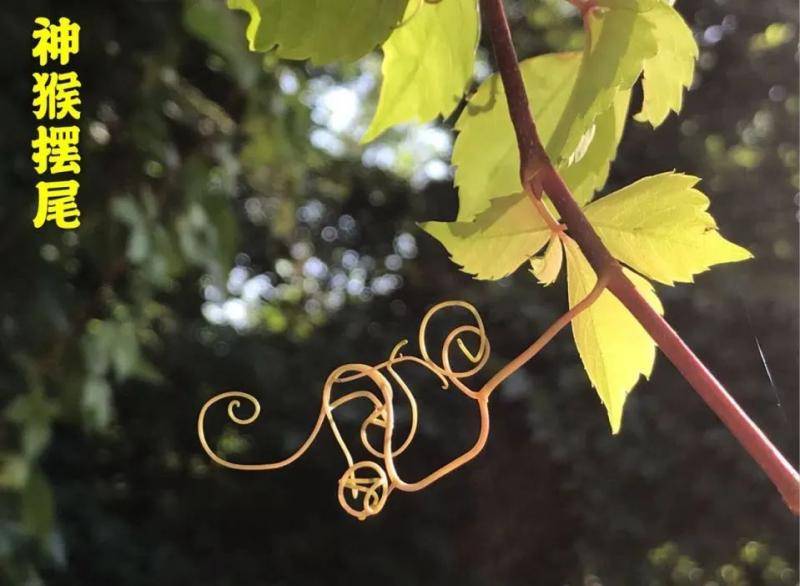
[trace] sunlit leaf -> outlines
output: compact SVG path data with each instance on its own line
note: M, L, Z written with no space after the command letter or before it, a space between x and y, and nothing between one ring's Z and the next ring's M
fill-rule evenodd
M477 5L475 0L450 0L434 3L412 0L408 5L403 25L397 28L383 45L382 84L376 113L361 142L369 142L393 125L406 122L427 122L439 116L448 116L460 102L465 88L472 76L479 29Z
M20 490L24 487L28 480L30 473L30 461L25 457L21 455L11 455L4 453L0 455L0 488Z
M135 324L130 321L121 321L114 323L108 323L109 327L113 328L113 338L110 350L111 352L111 358L115 371L118 380L123 380L129 377L139 360L140 350L136 334Z
M640 12L644 12L649 10L661 3L672 4L671 0L596 0L595 4L597 7L615 10L627 10Z
M679 112L682 106L684 89L689 87L693 79L695 61L698 55L698 48L691 31L681 15L672 7L663 3L658 3L653 9L646 12L643 16L653 27L658 46L658 53L644 62L643 92L644 97L641 111L634 117L640 121L648 121L655 127L663 122L670 111Z
M81 407L83 415L91 427L101 429L106 427L111 420L113 411L112 396L112 390L109 384L105 378L91 375L85 380L81 400Z
M250 17L247 33L250 49L256 51L275 51L279 58L298 60L310 59L314 64L324 64L339 60L352 61L366 54L384 41L401 21L408 0L307 0L228 0L229 8L245 10Z
M560 162L562 157L569 156L577 147L583 134L599 115L610 108L618 92L629 89L639 77L645 60L656 55L658 49L654 26L644 17L652 3L640 0L627 2L607 2L608 10L593 11L587 17L590 34L581 62L580 70L559 123L546 144L556 162Z
M560 161L558 168L579 204L586 202L604 185L624 129L630 97L629 90L617 90L605 111L576 129L583 131L572 152L554 150L549 139L561 119L580 66L580 53L564 53L545 55L521 62L521 70L529 93L538 132L552 159ZM485 81L470 99L456 126L459 133L454 146L453 163L456 167L455 182L459 189L459 220L468 220L488 206L491 199L520 191L519 160L515 134L509 116L502 84L497 76L492 76Z
M745 260L752 256L747 250L728 241L719 234L715 220L707 211L709 199L694 187L700 179L691 176L670 172L642 179L587 206L584 212L614 256L646 276L669 285L675 282L691 282L695 274L705 271L715 264Z
M18 425L21 430L21 445L22 453L28 460L32 461L39 456L49 443L52 435L52 421L58 411L57 405L40 391L35 390L18 396L6 407L4 414L8 420Z
M535 257L531 259L531 271L540 284L547 286L553 283L557 278L561 270L563 262L563 248L559 235L553 232L544 254Z
M422 224L422 228L441 242L448 251L453 261L465 271L479 279L499 279L512 273L545 245L550 237L550 230L528 197L522 193L493 200L491 207L482 213L473 222L429 222Z
M509 115L504 88L497 74L488 77L470 98L467 106L456 124L456 129L459 133L454 145L452 161L456 167L455 182L459 189L459 221L467 221L488 207L490 199L520 192L519 159L514 131ZM544 55L523 61L520 65L539 133L544 141L552 133L561 115L580 64L580 53L561 53Z
M592 140L582 157L575 162L565 161L560 166L560 172L562 177L571 190L576 201L582 205L589 201L597 190L601 189L607 181L611 164L616 156L617 149L623 134L630 100L630 90L617 92L611 108L600 114L595 121L593 127Z
M630 97L630 89L644 70L644 105L638 119L648 120L655 126L662 122L670 110L678 111L681 107L683 90L691 83L697 48L690 31L679 14L662 0L604 0L587 17L589 35L583 54L575 53L544 55L523 61L520 65L541 140L579 203L585 203L604 185L622 135ZM514 131L509 116L502 84L496 75L487 79L470 99L456 126L459 133L454 148L455 182L459 189L459 221L467 221L487 207L491 199L520 191L519 162Z
M604 291L595 302L572 321L572 329L577 349L590 380L606 408L612 432L617 433L620 429L624 404L628 394L642 374L648 378L652 370L655 357L655 344L633 315L608 291ZM569 306L573 307L590 293L596 282L596 275L576 243L571 238L565 238L567 266ZM663 313L663 309L649 282L626 268L625 273L648 302L657 312Z

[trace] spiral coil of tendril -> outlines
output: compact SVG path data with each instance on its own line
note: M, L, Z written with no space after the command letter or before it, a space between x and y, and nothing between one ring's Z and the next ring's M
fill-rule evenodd
M423 318L418 333L419 356L401 354L406 342L397 343L386 361L376 365L354 363L341 366L330 374L323 388L321 408L317 420L308 437L294 453L282 460L259 464L242 464L226 460L211 448L205 435L205 417L210 407L227 399L227 418L239 425L249 425L259 418L261 407L257 399L248 393L236 391L223 392L209 399L200 410L197 423L198 436L202 447L213 461L223 466L238 470L272 470L287 466L301 457L315 440L324 423L328 423L348 465L338 483L338 497L343 510L361 520L380 513L393 489L410 492L422 489L475 457L483 447L488 436L488 401L492 388L485 386L479 391L472 390L463 382L482 370L489 357L490 346L481 317L473 306L463 301L447 301L432 307ZM396 470L395 458L407 450L412 443L418 427L418 409L414 394L394 367L403 363L415 363L429 370L438 378L443 389L453 386L478 404L481 417L480 431L473 448L416 482L405 482ZM372 402L372 411L362 422L359 436L364 449L377 460L354 460L334 418L334 410L357 399ZM471 323L454 327L444 339L438 361L430 356L427 341L427 330L432 318L441 310L459 308L470 313ZM393 401L398 386L410 409L411 419L408 432L401 440L396 438ZM334 385L352 382L369 382L373 388L356 390L334 398ZM370 427L382 430L381 446L375 446L369 438ZM252 414L241 418L236 412L242 408L242 400L252 405ZM464 370L454 369L457 353L469 363Z
M578 315L592 305L607 287L609 276L607 272L601 274L590 292L561 316L527 348L502 368L477 391L471 389L462 381L478 373L489 359L490 346L481 317L473 306L463 301L447 301L434 306L423 316L418 335L420 356L404 355L399 351L408 343L403 341L396 345L385 362L373 366L355 363L339 367L330 374L323 388L322 403L316 423L304 443L292 454L283 460L260 464L242 464L226 460L214 452L206 438L204 425L207 412L216 403L229 399L227 410L229 419L240 426L254 423L260 413L260 404L252 395L237 391L224 392L208 400L202 407L198 416L197 431L201 446L213 461L225 467L240 470L271 470L287 466L302 456L315 440L323 424L327 421L347 462L347 468L338 483L338 498L345 511L361 520L380 512L394 489L406 492L421 490L476 457L484 447L489 433L489 398L502 382L533 357L560 331ZM394 459L410 446L417 430L418 412L414 394L395 369L396 365L408 362L418 364L429 370L440 380L443 389L452 385L477 404L480 416L480 429L473 446L461 455L416 482L405 482L398 474ZM360 439L367 452L378 460L354 461L333 417L334 409L358 399L369 400L374 408L361 424ZM444 339L438 364L430 355L427 345L427 330L432 317L443 309L460 308L470 313L474 323L456 326ZM395 449L394 430L393 386L391 380L400 388L411 410L411 426L405 438ZM371 382L376 389L354 391L332 400L333 385L363 380ZM377 448L369 440L368 432L370 425L383 429L382 447ZM453 355L456 348L471 366L463 370L453 369ZM252 415L243 418L235 414L244 399L253 406Z

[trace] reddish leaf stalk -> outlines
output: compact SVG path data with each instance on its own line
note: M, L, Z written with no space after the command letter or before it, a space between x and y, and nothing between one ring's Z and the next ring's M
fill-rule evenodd
M521 164L520 172L523 185L537 196L544 190L559 213L570 235L578 244L597 274L608 278L608 288L634 316L687 381L717 415L775 485L789 508L796 515L800 514L800 475L735 401L668 323L653 310L622 271L589 222L548 157L540 140L530 111L528 99L511 35L502 0L481 0L482 13L485 17L497 64L505 89L510 114L516 134Z

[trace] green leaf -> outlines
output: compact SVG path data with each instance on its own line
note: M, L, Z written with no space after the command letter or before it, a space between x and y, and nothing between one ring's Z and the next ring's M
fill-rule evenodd
M15 454L0 453L0 488L20 490L24 487L28 480L30 472L30 463L29 459L21 455Z
M689 87L693 81L695 61L698 55L698 48L690 29L679 13L670 4L658 3L654 8L644 14L644 18L653 26L659 50L656 55L644 61L644 70L643 87L644 98L641 111L634 118L639 121L649 121L654 128L660 125L671 111L679 112L682 106L684 89Z
M408 0L267 0L228 0L228 8L244 10L249 14L250 20L246 34L252 51L274 51L279 58L295 60L310 60L315 64L326 64L338 60L352 61L361 57L382 43L401 22Z
M677 111L681 107L683 89L691 83L697 50L690 31L678 13L662 0L603 0L587 17L589 35L583 53L550 54L528 59L520 64L540 139L579 203L584 204L604 185L623 132L632 86L644 70L645 101L639 119L649 120L653 125L660 124L671 109ZM454 146L452 161L456 167L455 182L459 189L459 221L470 220L487 207L491 199L520 191L519 162L514 131L509 117L503 86L495 74L487 79L470 99L456 126L459 133Z
M455 142L452 160L456 167L455 182L459 189L459 221L467 221L487 207L491 199L518 192L522 189L519 177L519 157L514 130L510 120L503 87L497 75L485 81L470 99L456 126L459 134ZM581 128L582 136L571 153L547 149L551 159L560 161L558 168L577 201L582 204L589 200L605 183L623 133L630 97L630 90L620 90L614 95L609 107ZM580 53L563 53L540 56L521 62L521 70L529 95L540 138L546 145L562 117L580 66Z
M531 259L531 272L537 279L539 283L545 286L551 285L556 279L560 273L563 262L563 248L558 233L552 233L547 248L544 254Z
M30 475L26 485L22 492L21 514L23 526L29 534L44 539L50 532L53 527L54 519L55 505L51 486L41 471L36 470Z
M512 273L545 245L550 237L550 230L538 213L528 196L524 194L516 194L493 200L490 208L481 214L473 222L428 222L421 225L424 230L437 239L445 246L454 262L462 267L464 271L482 280L493 280L502 278Z
M151 249L151 242L146 214L131 195L114 197L109 205L112 216L129 226L130 230L130 236L127 244L126 253L128 259L135 264L143 263L149 256Z
M572 329L578 352L592 384L606 408L612 432L616 434L620 429L624 404L627 396L642 374L648 379L655 360L655 344L645 330L614 295L605 290L595 302L572 321ZM569 307L573 307L590 293L596 282L596 275L576 243L567 237L565 241L568 281ZM663 313L663 308L650 283L631 271L624 269L626 274L651 306L659 313Z
M618 92L630 89L641 73L644 61L656 55L658 49L657 40L653 26L644 15L652 6L652 2L632 1L617 1L604 3L610 9L592 11L587 17L589 33L579 72L560 121L546 145L556 164L561 162L561 157L568 156L577 148L582 136L599 115L610 108Z
M25 394L18 395L5 410L5 414L8 420L18 425L21 430L21 448L23 456L31 461L38 457L48 445L52 434L52 422L58 412L58 406L39 389L35 389Z
M615 159L618 146L622 137L627 116L630 99L630 90L617 92L611 108L600 114L591 128L591 141L582 156L574 162L570 160L563 162L560 166L560 172L563 179L570 188L574 198L582 206L591 199L596 191L602 188L608 179L611 163Z
M110 349L112 362L114 367L115 374L118 381L124 380L130 376L139 360L140 356L140 349L136 334L136 329L135 324L131 321L118 321L114 322L105 322L108 329L112 336Z
M670 285L676 282L692 282L694 275L707 270L713 265L750 259L752 255L743 248L728 241L719 234L714 218L707 211L709 199L694 187L700 179L671 171L642 179L587 206L584 211L587 217L614 256L639 272L655 280Z
M644 12L650 10L661 3L665 3L672 4L671 0L596 0L596 7L617 10L626 10L640 12Z
M106 379L101 377L90 375L84 384L81 405L83 414L86 420L92 428L99 429L105 428L111 421L113 411L112 402L112 390Z
M504 89L499 76L495 74L486 79L470 98L456 125L456 129L459 133L454 145L452 161L456 167L455 182L459 189L459 221L468 221L487 208L491 199L522 191L519 175L519 158L514 130L509 115ZM520 67L529 96L538 131L544 141L550 136L561 116L580 64L580 53L545 54L521 62Z
M99 376L103 376L108 370L111 360L111 348L113 344L113 328L110 328L107 321L96 319L91 319L87 325L86 332L81 340L85 364L88 371Z
M414 121L424 123L440 116L448 117L461 100L466 86L472 76L479 33L479 22L476 0L448 0L435 3L412 0L408 5L403 25L397 28L383 45L382 84L376 113L362 139L363 143L370 142L387 129L396 124Z

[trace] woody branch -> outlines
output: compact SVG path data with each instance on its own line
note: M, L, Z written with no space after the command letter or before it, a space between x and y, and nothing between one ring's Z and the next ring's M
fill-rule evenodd
M481 0L481 7L484 14L496 61L505 89L510 114L516 135L521 164L520 173L524 187L538 198L543 190L552 202L571 236L578 244L596 273L608 280L608 288L635 317L685 379L722 421L775 485L790 510L796 515L800 514L800 475L735 401L720 383L665 320L653 310L622 271L585 216L547 155L537 132L526 93L502 0Z

